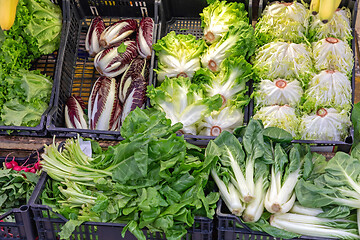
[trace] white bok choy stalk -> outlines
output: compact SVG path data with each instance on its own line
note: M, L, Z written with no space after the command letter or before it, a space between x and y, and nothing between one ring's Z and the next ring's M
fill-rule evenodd
M351 83L349 79L345 74L335 70L324 70L318 74L310 81L309 86L305 93L305 98L306 100L303 105L305 111L316 109L320 106L329 106L333 107L337 109L344 109L350 112L352 105L352 92Z
M290 81L282 79L276 79L273 81L266 79L260 81L258 89L255 94L256 104L258 106L282 105L287 104L295 108L299 103L301 99L303 92L300 82L296 80Z
M321 218L314 216L300 214L288 213L283 214L275 214L271 216L270 221L270 225L281 229L303 235L309 236L330 238L339 239L360 239L357 229L352 227L346 228L345 229L344 225L356 226L356 222L348 220L342 219L337 219Z
M305 150L298 144L294 144L288 156L280 144L276 144L274 154L274 163L271 168L271 177L270 186L266 194L265 201L265 208L271 213L285 213L289 211L293 206L295 202L296 198L294 189L298 181L302 174L302 168L305 161L312 161L312 156L309 148Z
M298 134L297 133L298 126L300 122L297 116L296 117L295 109L287 105L280 106L278 105L272 105L274 106L263 107L259 109L253 117L255 119L263 120L262 121L263 123L265 128L270 127L276 127L281 128L287 131L294 137Z
M322 140L339 141L344 138L345 138L348 133L348 129L351 124L349 115L346 110L341 110L340 112L334 108L319 108L315 113L315 111L308 115L306 114L301 118L301 122L299 128L299 132L302 139L311 140Z
M354 59L352 50L348 43L336 38L328 37L328 38L320 40L316 42L312 43L313 51L313 55L315 62L315 67L317 71L326 70L337 70L346 74L351 75L352 69L353 69Z
M266 79L274 79L281 78L286 79L295 78L301 81L303 85L306 85L309 77L313 75L313 69L312 56L310 48L305 44L299 44L283 42L271 42L257 49L253 63L254 67L254 72L259 78Z

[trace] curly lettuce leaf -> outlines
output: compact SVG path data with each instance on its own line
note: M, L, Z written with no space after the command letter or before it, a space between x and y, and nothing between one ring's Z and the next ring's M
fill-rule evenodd
M350 79L344 74L338 71L326 70L316 75L309 83L309 88L305 92L304 99L306 100L303 104L303 111L310 112L316 109L320 106L330 106L339 110L344 109L350 112L352 104L352 91Z
M314 71L313 67L311 49L305 44L299 44L283 42L271 42L257 49L253 62L254 72L256 76L255 80L264 79L271 79L282 78L286 79L295 78L301 81L302 85L306 86L312 75Z
M172 31L158 41L153 47L155 51L158 58L158 69L153 70L158 74L157 78L159 82L163 81L167 77L179 77L177 76L187 77L191 78L195 72L200 69L200 56L206 46L205 41L201 39L197 40L195 36L190 34L186 35L181 34L177 34L173 31Z
M210 69L211 71L216 72L220 71L220 66L223 61L227 58L233 56L237 57L240 56L244 56L245 59L249 58L254 53L256 44L255 42L254 31L251 25L245 22L239 22L239 24L235 26L230 26L229 31L225 33L221 39L217 42L209 46L205 51L201 57L201 62L202 66Z
M206 97L201 87L191 83L189 78L180 77L171 79L166 77L163 83L159 87L149 86L147 95L150 99L151 105L165 113L167 118L171 120L172 124L180 122L183 124L182 132L186 134L196 134L196 128L195 124L199 122L205 116L209 114L214 110L218 110L222 104L222 100L219 94L212 97Z
M349 9L345 7L337 10L329 22L325 24L320 20L319 14L315 15L311 15L310 21L311 21L308 32L308 38L310 42L314 42L328 37L332 37L337 38L350 43L352 39L352 32L350 24L351 14Z
M349 133L349 128L351 124L349 115L347 110L343 110L340 112L333 108L321 108L309 114L302 115L301 122L299 128L299 132L301 136L301 139L308 140L320 140L339 141L343 140Z
M37 41L37 46L41 55L49 54L53 52L59 48L60 43L60 39L62 24L62 13L60 7L49 0L32 0L27 2L30 15L31 15L31 19L27 25L24 30L27 35Z
M259 109L256 113L253 118L261 120L263 123L265 128L270 127L277 127L285 130L290 133L293 137L296 137L297 133L297 129L300 122L295 112L295 109L287 105L282 106L276 105L272 105L274 106L263 107Z
M204 37L207 42L211 44L217 41L228 31L230 26L234 26L238 25L240 21L248 22L247 12L245 11L245 7L244 3L230 2L216 0L208 6L204 8L202 13L200 13L201 21L201 26L204 30Z
M286 41L297 43L306 42L306 31L308 24L308 11L305 6L295 1L291 3L277 2L266 6L262 16L255 26L255 34L257 41L260 46L275 40Z

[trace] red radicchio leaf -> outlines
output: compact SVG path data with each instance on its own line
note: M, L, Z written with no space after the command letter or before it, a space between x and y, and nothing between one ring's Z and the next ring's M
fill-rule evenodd
M123 40L129 36L134 32L136 32L138 27L137 24L136 20L132 19L125 19L114 23L108 27L104 30L100 37L100 45L104 47L108 47L108 46L119 42Z
M94 56L100 51L101 51L100 41L100 37L102 33L105 29L105 25L101 17L97 15L92 21L89 28L86 36L85 45L86 50L89 52L90 56Z
M136 40L137 40L137 47L140 55L144 58L150 58L151 56L152 46L154 23L153 19L149 17L146 17L141 20Z

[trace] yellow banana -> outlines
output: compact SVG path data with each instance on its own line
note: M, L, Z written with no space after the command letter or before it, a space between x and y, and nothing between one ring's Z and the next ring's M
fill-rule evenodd
M333 16L336 10L339 6L341 2L341 0L320 0L319 16L321 21L324 23L326 23L330 21L330 20Z
M320 4L320 0L311 0L310 6L310 10L313 15L316 15L319 11Z
M16 8L18 3L18 0L0 0L0 26L2 30L9 30L13 24L15 19L16 12Z

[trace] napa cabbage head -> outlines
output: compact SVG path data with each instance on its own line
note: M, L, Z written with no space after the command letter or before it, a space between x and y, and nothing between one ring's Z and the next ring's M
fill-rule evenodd
M318 71L331 69L332 70L337 70L346 74L351 75L352 70L354 62L352 50L348 43L339 39L331 37L320 40L316 42L312 43L313 51L313 55L315 63L315 67Z
M301 99L303 92L303 88L302 90L301 84L298 80L294 80L276 79L272 81L267 79L264 79L259 83L258 88L254 95L255 95L256 106L282 105L288 104L293 107L297 106Z
M318 140L339 141L343 140L349 133L349 128L351 124L350 120L350 116L346 110L339 111L334 108L319 108L318 110L313 112L310 114L304 114L301 118L301 123L299 127L299 132L302 140Z
M221 39L217 42L211 45L206 49L201 57L201 63L203 67L208 68L212 71L216 72L220 71L220 66L223 61L227 58L233 56L244 56L246 60L249 57L254 54L256 42L254 35L254 31L251 25L245 22L240 22L235 26L230 26L229 31L225 33Z
M204 30L204 38L207 43L211 44L217 41L228 31L230 26L234 26L238 25L240 21L248 22L247 12L245 11L245 7L244 3L230 2L216 0L208 6L204 8L202 13L200 13L201 21L201 25Z
M309 83L309 87L306 91L304 97L305 101L303 105L304 110L308 112L318 108L320 106L330 106L337 109L344 109L350 112L352 104L352 91L350 79L344 74L338 71L334 70L324 70L315 76Z
M274 106L269 106L260 108L252 118L261 120L265 128L270 127L277 127L285 130L291 134L294 138L297 134L297 129L300 122L296 114L295 109L287 105L280 106L278 105L272 105Z
M315 15L311 15L309 28L308 33L308 37L311 42L315 42L328 37L332 37L337 38L350 43L352 39L352 34L350 22L351 16L350 10L347 8L341 8L343 9L338 9L328 23L324 24L320 19L319 14Z
M200 60L200 56L203 51L206 47L205 41L201 39L197 40L195 36L190 34L186 35L182 34L177 34L173 31L172 31L158 41L153 47L155 51L158 58L158 68L154 70L158 74L157 78L161 83L165 78L166 76L170 78L173 77L179 77L179 76L191 78L195 72L201 68Z
M196 134L196 124L200 122L204 116L208 115L215 110L219 110L222 104L222 100L219 94L212 97L206 97L201 87L195 84L192 84L189 78L180 77L176 78L168 78L166 77L163 83L158 87L148 86L147 94L153 107L164 112L165 112L167 118L171 120L173 125L179 122L183 124L182 134Z
M282 78L286 79L295 78L301 81L301 82L304 87L308 83L309 79L313 74L314 70L313 69L311 50L306 44L299 44L284 42L271 42L259 48L256 52L253 61L255 77L258 79L271 79Z
M266 6L262 15L255 27L255 35L257 39L259 45L263 45L270 42L275 41L273 40L289 41L297 43L304 42L306 38L305 36L308 23L308 11L303 4L302 4L295 1L291 3L277 2Z

